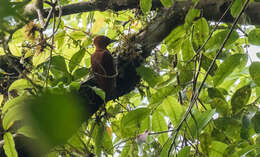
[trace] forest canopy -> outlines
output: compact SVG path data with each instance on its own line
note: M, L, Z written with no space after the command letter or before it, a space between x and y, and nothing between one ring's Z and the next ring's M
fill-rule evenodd
M260 156L260 53L260 0L114 0L32 0L5 0L0 2L0 149L0 157L41 156L51 157L66 156L116 156L127 157L144 156L165 157L176 156L180 157L199 156L219 157ZM95 51L94 38L103 35L117 41L110 44L108 48L114 59L116 69L115 88L110 94L100 88L91 66L91 56Z

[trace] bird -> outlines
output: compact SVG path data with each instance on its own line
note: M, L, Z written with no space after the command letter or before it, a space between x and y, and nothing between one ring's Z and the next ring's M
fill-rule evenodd
M94 74L94 77L96 81L98 88L102 89L105 93L106 94L106 98L110 95L111 95L114 90L116 86L116 70L113 56L111 54L107 48L107 46L111 43L116 41L117 40L112 40L109 38L105 36L101 35L94 37L93 43L95 47L95 51L91 56L91 69Z

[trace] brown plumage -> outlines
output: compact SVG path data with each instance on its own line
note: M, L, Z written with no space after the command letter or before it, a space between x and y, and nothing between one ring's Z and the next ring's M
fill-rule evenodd
M106 47L111 43L114 41L109 38L105 36L97 36L96 38L95 36L94 42L93 42L96 48L95 52L91 55L91 65L92 71L94 74L98 87L105 91L106 95L106 96L110 95L113 90L114 90L116 83L116 71L114 63L114 60L111 54L107 48Z

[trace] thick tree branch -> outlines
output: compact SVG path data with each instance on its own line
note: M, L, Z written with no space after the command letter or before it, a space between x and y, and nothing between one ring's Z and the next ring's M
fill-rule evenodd
M91 11L103 11L108 10L119 11L123 10L139 8L139 0L109 0L105 1L101 0L94 0L96 1L88 2L83 2L72 4L67 5L62 7L62 16ZM197 6L197 8L202 10L203 14L204 17L209 20L215 21L219 19L223 14L223 13L228 6L230 2L230 0L200 0ZM248 7L245 12L245 13L251 20L251 24L256 25L260 25L260 3L258 2L252 2ZM176 2L176 8L182 8L187 7L188 4L189 6L190 0L186 0L188 1ZM162 6L160 2L160 0L153 0L153 9L161 8ZM222 20L225 22L233 22L234 18L229 14ZM45 9L44 12L44 17L48 17L47 16L49 12L49 9ZM37 18L37 16L35 12L30 15L32 20L33 19ZM58 10L56 10L56 14L58 15L59 14Z

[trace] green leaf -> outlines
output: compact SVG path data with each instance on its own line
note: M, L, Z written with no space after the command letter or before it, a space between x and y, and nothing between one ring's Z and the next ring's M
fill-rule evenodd
M252 119L252 123L254 127L256 133L260 133L260 112L258 111L254 116Z
M222 93L216 88L208 88L208 95L211 99L216 98L220 98L225 100L225 99Z
M167 8L172 6L173 2L173 0L160 0L163 5L163 6Z
M17 105L21 105L24 104L24 100L26 99L26 96L19 96L17 97L12 99L5 103L2 111L4 113L8 112L6 111Z
M191 43L190 39L185 39L187 40L184 40L181 48L181 52L180 50L178 56L182 62L178 63L178 69L180 72L180 76L179 74L180 80L180 84L183 85L192 80L193 74L193 63L189 61L193 58L193 57L195 53ZM189 62L189 64L186 63Z
M58 32L55 36L55 38L58 43L58 48L61 48L64 43L65 35L66 35L65 31L60 31L62 32Z
M145 14L151 10L152 6L152 0L140 0L140 7L143 13Z
M6 132L4 135L4 143L3 147L6 155L8 156L6 157L18 157L17 150L16 152L14 140L12 134L10 132Z
M242 118L242 126L240 132L240 137L243 139L248 140L250 138L249 135L250 137L249 133L251 120L249 116L245 114L244 114Z
M224 40L229 32L229 29L224 29L226 30L221 30L215 32L208 42L205 47L207 53L209 53L216 52L221 46ZM239 36L237 32L235 31L233 31L230 36L225 45L225 47L227 47L234 43L238 38L239 40Z
M160 105L163 109L166 114L170 119L170 121L171 121L173 125L177 126L181 120L183 115L185 112L185 107L178 102L178 100L176 100L173 96L169 96L165 99L164 99L163 103Z
M86 38L86 34L82 31L73 31L70 33L70 37L71 37L76 40L84 40L82 39Z
M157 105L162 103L167 96L173 95L177 93L179 91L180 87L175 86L174 84L171 84L165 87L161 88L160 88L155 92L157 93L152 94L152 96L148 98L149 102L149 104L152 108L153 107Z
M101 89L96 87L91 87L92 90L99 96L104 100L105 100L105 96L106 96L105 92Z
M108 126L106 126L106 130L105 130L103 143L104 151L108 153L109 154L113 155L113 150L112 137L113 136L109 135L108 130Z
M246 0L235 0L233 4L232 5L231 10L231 14L234 18L238 16L238 15L242 9L244 5L245 1Z
M2 103L3 99L4 98L2 94L0 94L0 105Z
M160 79L159 75L153 70L150 68L143 66L141 66L137 68L137 72L149 85L150 86L153 88L159 81Z
M190 146L186 146L182 148L178 153L178 157L189 157L190 153L191 146L190 148Z
M204 55L202 55L201 67L206 71L207 71L213 60L213 59L210 58ZM217 64L214 64L213 67L209 73L211 76L214 76L218 68Z
M8 91L9 92L13 90L17 90L18 92L22 91L26 88L32 88L33 87L29 81L25 79L21 79L14 81L9 88Z
M209 27L206 19L204 18L200 18L199 20L195 21L193 26L194 26L193 36L194 35L192 39L193 39L192 42L195 42L197 47L197 48L202 46L202 45L206 40L208 38L209 32ZM203 62L203 59L202 60Z
M260 45L260 39L259 41L260 37L260 28L256 28L256 29L251 30L248 35L248 42L251 44L256 45Z
M95 151L97 156L100 157L101 157L101 154L103 143L105 131L105 127L102 123L98 123L95 127L94 131L94 135L93 135L95 143Z
M231 114L230 108L231 108L229 104L227 103L225 99L217 97L213 98L209 101L209 102L212 108L215 108L217 113L218 113L223 116L227 116Z
M234 94L231 99L231 103L232 109L233 114L235 114L242 110L243 108L247 103L251 95L251 89L250 85L247 85L237 90Z
M83 58L85 54L86 50L83 48L81 49L72 56L69 63L69 69L71 73L75 68L75 67L79 65Z
M133 110L127 113L121 120L120 126L121 130L121 133L123 137L130 137L135 136L137 132L136 132L139 127L141 123L150 113L150 109L146 108L139 108L134 110Z
M170 49L174 49L177 53L180 49L182 44L183 38L186 34L186 31L183 25L177 27L173 30L172 30L170 34L165 38L165 42L169 50Z
M200 10L192 8L191 8L186 15L185 20L185 24L183 25L188 26L190 26L195 18L199 17L200 15Z
M62 91L61 93L57 92L51 93L49 90L36 97L32 97L25 102L26 106L26 123L30 122L30 127L32 127L33 131L37 137L37 139L41 141L45 144L49 146L55 146L61 144L65 144L79 128L82 125L83 119L90 117L90 113L86 110L85 105L83 105L80 98L76 95L70 92L65 92L65 89L61 89Z
M67 66L65 60L63 56L54 56L53 58L52 56L51 67L50 69L51 73L55 76L55 80L56 78L57 80L61 78L68 77L69 75L67 68Z
M215 113L215 109L211 110L206 110L208 111L201 112L197 110L196 110L194 114L193 112L194 116L194 117L196 121L196 123L193 118L189 117L188 122L191 132L192 137L197 137L197 135L201 135L200 134L203 129L209 122L212 118Z
M212 148L209 155L211 157L223 157L223 154L226 149L228 146L228 145L219 141L213 141L211 145L211 149Z
M221 84L225 79L227 77L234 71L234 69L243 63L247 61L248 56L245 54L234 54L225 59L224 61L219 67L213 79L215 87Z
M14 122L18 120L22 120L24 116L23 112L23 108L24 109L22 105L17 105L9 109L7 113L4 115L2 123L4 129L7 130L12 126Z
M168 127L166 122L164 118L164 116L159 110L155 110L157 111L153 113L152 118L152 130L155 132L165 131L168 130ZM161 145L162 145L167 141L168 137L168 135L166 134L161 134L158 136L158 140Z
M252 79L256 84L258 86L260 86L260 62L254 62L250 65L249 70L249 72Z
M240 138L240 134L241 124L240 120L235 119L226 117L221 118L223 117L219 118L215 120L214 119L216 127L226 135L224 136L226 136L232 139L238 139Z
M89 68L81 67L83 68L80 68L76 69L73 73L73 80L78 80L82 78L88 74L89 74L90 71Z

